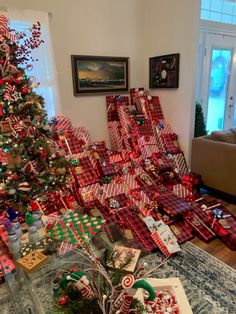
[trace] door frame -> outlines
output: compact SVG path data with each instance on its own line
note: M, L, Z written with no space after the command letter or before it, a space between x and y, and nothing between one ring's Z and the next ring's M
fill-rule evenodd
M210 21L201 20L201 22L199 30L198 53L196 80L197 84L196 85L196 100L201 102L203 109L204 116L206 121L207 113L207 104L203 104L203 97L206 87L203 86L204 61L206 52L205 50L206 40L206 34L220 35L235 38L235 43L236 41L236 26L234 25L227 24L214 22ZM224 126L225 124L225 119L224 121ZM236 104L236 99L235 102Z

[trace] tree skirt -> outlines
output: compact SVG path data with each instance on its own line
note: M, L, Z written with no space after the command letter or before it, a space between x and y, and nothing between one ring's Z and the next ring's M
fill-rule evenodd
M162 278L173 277L179 277L182 283L194 314L231 314L236 313L235 293L236 289L236 271L199 248L189 242L181 245L182 251L170 259L150 277ZM55 313L52 309L52 290L51 285L54 273L58 269L66 269L76 261L75 257L71 256L65 259L57 258L53 256L49 256L49 261L37 271L29 275L18 274L9 278L15 303L14 305L8 291L6 282L0 285L0 292L1 298L0 303L2 314L15 313L34 314ZM163 257L160 253L154 253L143 258L148 262L150 269L157 265Z

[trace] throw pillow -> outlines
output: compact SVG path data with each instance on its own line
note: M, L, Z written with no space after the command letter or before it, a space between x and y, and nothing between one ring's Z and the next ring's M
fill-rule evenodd
M215 131L211 132L210 138L213 140L229 143L234 144L236 143L236 130L234 129L228 129L230 130L219 131Z

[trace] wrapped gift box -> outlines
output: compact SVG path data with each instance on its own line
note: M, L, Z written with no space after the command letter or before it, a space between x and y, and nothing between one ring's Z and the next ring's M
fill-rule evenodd
M104 176L108 176L113 174L115 173L115 169L113 165L110 162L109 156L106 150L99 150L95 151L95 149L92 153L94 159L95 159L98 171L99 171L100 175Z
M207 214L203 212L195 205L191 205L191 210L183 215L183 216L185 220L192 228L195 234L202 240L207 242L215 237L215 233L211 230L211 228L207 226L206 222L207 218Z
M158 96L144 96L140 98L141 106L146 119L153 120L151 121L157 122L161 119L164 119L161 107Z
M154 181L146 172L143 172L141 173L135 177L135 178L141 188L142 187L148 185L152 185L156 183Z
M137 188L137 189L130 190L129 195L133 202L138 208L141 214L145 217L147 214L148 209L150 204L151 204L151 201L148 196L141 188Z
M151 177L154 182L158 181L159 177L159 172L152 161L150 161L152 160L148 158L144 160L142 160L141 164L145 172Z
M136 212L135 212L131 209L127 208L119 211L117 213L120 223L123 227L123 231L127 229L131 230L134 237L134 239L130 239L132 243L129 244L131 244L133 248L140 249L146 252L150 252L156 249L156 245L154 241L152 240L150 232L147 227L145 223L140 219Z
M181 176L182 184L191 191L195 188L199 186L201 183L201 176L195 173L191 172L185 172L184 174L183 172Z
M187 241L188 241L194 237L192 231L192 227L183 220L177 220L169 225L170 228L176 237L179 244L181 244Z
M92 166L88 157L82 157L84 158L80 158L77 166L73 168L73 172L75 177L77 181L79 186L82 187L92 184L93 184L99 181L99 179L96 172Z
M123 194L118 194L116 195L105 199L105 205L110 213L115 213L123 208L132 206L133 204L129 197L126 194L122 193Z
M97 194L101 187L99 183L95 183L81 188L79 188L79 192L84 203L92 202L93 201L97 198Z
M75 127L77 128L73 128L73 132L75 136L78 140L83 141L87 147L90 145L91 141L89 134L83 127Z
M89 150L94 151L98 151L100 150L107 151L106 145L104 140L103 142L102 140L100 141L96 141L92 142L90 146L89 145Z
M163 171L172 168L173 165L169 159L161 152L157 152L157 153L152 154L151 158L150 158L158 171Z
M160 135L159 139L163 149L164 150L168 153L171 154L176 154L181 153L181 150L178 143L177 139L177 135L174 133L170 134L164 134Z
M161 173L159 177L159 181L158 182L163 185L167 187L169 190L173 190L173 186L180 183L181 181L181 180L177 173L173 170L168 170L168 171Z
M131 104L133 105L137 104L136 103L140 98L141 97L145 94L145 91L143 87L139 88L131 88L130 90L130 94Z
M155 122L155 131L158 138L163 134L171 134L173 133L173 129L171 127L164 119L160 119L156 124Z
M96 200L86 203L85 208L85 212L91 216L94 217L102 217L106 219L110 216L109 212L107 210L101 203L97 198Z
M145 294L143 289L138 289L134 297L140 301L144 305L151 309L146 311L147 314L160 313L168 313L189 314L193 314L181 282L178 278L167 278L163 279L149 278L144 279L155 289L156 296L154 301L147 302ZM166 307L166 312L157 309L161 306ZM167 305L166 299L172 300L172 305ZM169 298L165 298L166 295Z
M158 204L162 207L164 211L168 213L169 215L173 217L174 216L181 215L187 212L192 209L191 208L190 205L183 199L174 194L173 192L169 191L170 192L165 192L157 196L157 200Z
M175 194L180 197L185 199L189 200L189 197L192 197L192 192L185 188L181 183L177 184L172 187L173 189L174 194Z
M154 241L165 256L170 256L180 251L180 248L177 242L177 240L171 230L164 222L160 221L155 221L152 216L147 216L149 217L144 218L144 220L147 226L151 233L151 236Z
M139 138L138 137L137 141L141 152L144 159L151 157L153 153L158 153L159 151L159 149L155 136L144 136Z
M107 114L107 120L110 121L119 121L119 117L118 115L116 103L116 99L115 96L106 96L106 100Z
M139 186L136 180L135 179L135 174L131 175L133 174L125 173L127 174L123 175L122 179L125 185L126 184L128 187L128 192L130 189L134 189L139 187Z
M169 157L173 162L174 167L176 170L177 171L181 174L188 172L188 168L187 165L183 152L176 154L171 154Z
M112 197L116 195L120 194L120 192L117 188L117 184L113 181L100 187L100 189L96 190L95 193L96 199L98 199L101 203L103 205L105 204L105 200L110 197Z
M154 136L154 134L151 121L149 120L147 120L142 117L133 117L131 121L132 125L133 132L137 137L148 136Z
M114 150L118 150L118 151L124 148L122 139L120 127L120 123L117 121L111 121L109 122L108 123L108 130L111 141L112 147Z
M122 134L128 136L130 136L132 133L132 129L130 125L130 112L128 107L123 106L119 106L118 108L118 112L120 123L122 130Z

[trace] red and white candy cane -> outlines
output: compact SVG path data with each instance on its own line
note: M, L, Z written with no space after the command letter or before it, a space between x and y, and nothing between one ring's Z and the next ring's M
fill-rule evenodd
M87 299L91 299L94 295L93 291L92 290L89 286L84 286L80 291L81 296Z
M120 313L124 314L128 314L129 313L130 305L133 300L133 296L126 294L125 293L123 297L123 301L120 311Z

